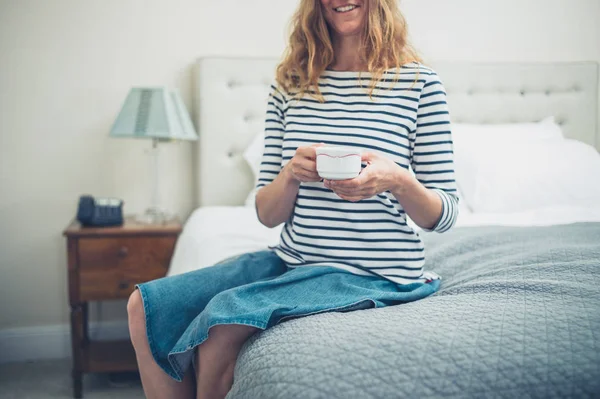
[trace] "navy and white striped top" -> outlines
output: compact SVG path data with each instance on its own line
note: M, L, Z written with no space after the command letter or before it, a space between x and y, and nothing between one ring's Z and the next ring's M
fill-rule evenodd
M369 73L325 71L318 82L324 100L323 104L308 94L299 100L272 85L268 105L265 129L265 146L257 185L258 189L272 182L282 168L294 155L298 147L321 143L356 147L387 156L404 168L412 167L416 177L423 185L439 194L442 200L443 212L433 231L444 232L451 228L455 222L458 210L458 199L453 167L453 151L449 115L444 86L434 71L419 64L413 63L402 66L399 77L395 71L388 71L377 85L371 100L368 89L371 82ZM340 198L320 182L301 184L292 217L284 226L276 253L291 267L306 265L332 266L363 275L378 275L400 284L419 282L439 278L435 273L423 271L425 257L424 246L418 234L408 225L405 211L390 191L355 203Z

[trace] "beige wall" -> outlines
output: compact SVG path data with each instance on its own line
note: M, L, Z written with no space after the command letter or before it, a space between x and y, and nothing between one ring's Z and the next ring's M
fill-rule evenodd
M61 231L74 214L78 196L83 193L125 198L127 213L143 211L149 191L145 142L108 139L107 133L130 85L170 85L180 89L189 107L191 100L191 68L196 57L209 55L256 56L279 56L283 49L286 24L297 2L292 0L0 0L0 329L68 323L65 244ZM600 60L600 0L404 0L402 4L407 14L415 44L429 60L515 61L555 61ZM163 147L162 203L185 218L192 209L191 145L183 144ZM104 306L106 316L123 317L123 303Z

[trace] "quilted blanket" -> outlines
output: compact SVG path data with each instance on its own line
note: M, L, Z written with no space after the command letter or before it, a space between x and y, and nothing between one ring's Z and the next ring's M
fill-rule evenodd
M542 227L493 227L459 228L444 234L425 234L428 268L439 273L444 280L438 293L421 301L380 309L368 309L345 313L327 313L284 322L251 338L240 353L235 371L234 384L227 398L345 398L440 398L600 397L600 223L582 223L569 225Z

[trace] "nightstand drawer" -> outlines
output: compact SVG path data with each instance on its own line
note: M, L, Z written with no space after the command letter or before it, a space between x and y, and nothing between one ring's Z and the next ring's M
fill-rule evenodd
M125 298L133 291L135 284L163 277L168 269L170 260L175 246L176 237L149 237L80 238L78 247L79 263L79 295L81 300L95 300Z

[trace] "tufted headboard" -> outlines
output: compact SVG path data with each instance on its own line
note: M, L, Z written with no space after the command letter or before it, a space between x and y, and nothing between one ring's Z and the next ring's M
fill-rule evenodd
M502 64L442 63L431 65L441 78L447 91L451 117L454 123L501 123L538 121L548 116L555 116L567 136L591 144L600 150L600 133L598 129L598 63L584 63L532 64ZM241 205L253 186L253 174L241 155L257 133L262 132L269 86L273 80L278 59L238 58L204 58L197 61L194 77L194 117L200 138L195 153L196 206L227 205Z

